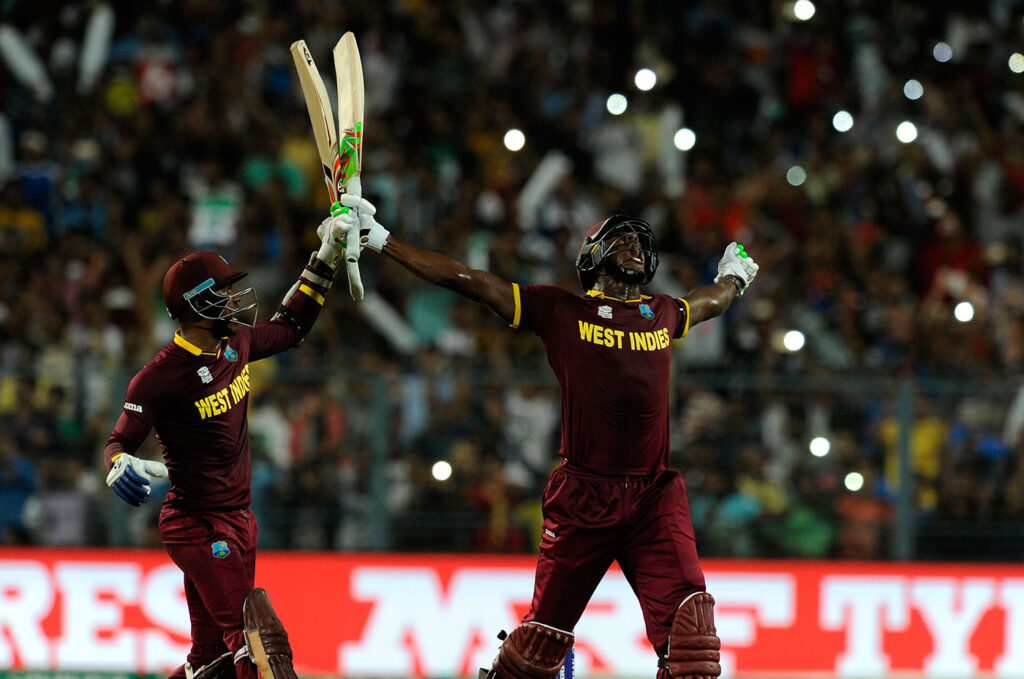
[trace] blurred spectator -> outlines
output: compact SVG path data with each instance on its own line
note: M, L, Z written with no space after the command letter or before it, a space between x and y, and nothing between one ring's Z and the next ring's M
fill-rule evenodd
M951 6L918 7L911 3L839 3L798 24L778 4L729 2L493 3L472 0L451 6L357 2L313 8L255 4L184 3L174 9L117 2L113 40L94 85L78 91L60 45L81 40L79 24L16 9L3 17L27 38L53 82L50 101L36 85L0 73L3 126L14 168L0 177L0 416L19 459L37 469L25 539L52 544L148 544L145 525L107 519L91 498L102 436L121 407L115 395L172 332L160 296L160 278L175 255L204 247L235 255L267 295L260 309L271 315L293 269L307 258L324 210L322 176L286 45L303 34L320 64L328 63L334 25L351 26L359 38L367 81L367 132L364 190L379 205L381 221L409 239L522 283L575 284L571 260L584 230L606 213L637 213L654 224L661 246L660 290L681 295L708 277L725 242L741 239L763 267L753 297L715 324L702 325L679 347L672 394L673 460L686 474L702 554L887 558L898 492L912 492L921 555L934 543L932 554L961 559L958 538L991 531L979 554L1011 555L1010 525L1021 520L1024 342L1024 97L1005 57L1018 48L1023 9L1016 3L981 2L968 21ZM362 261L364 282L380 297L357 306L337 296L301 351L265 368L266 391L253 390L254 509L267 516L264 540L306 548L533 550L541 483L554 460L559 428L542 350L449 294L414 284L373 258ZM899 479L902 415L895 407L894 379L908 380L918 394L911 417L911 485ZM412 350L375 329L387 309L414 338ZM651 91L636 89L633 74L642 64L658 74ZM503 134L516 127L527 141L517 154L503 147ZM951 61L937 63L930 49L940 37L953 47ZM901 144L894 132L903 120L914 120L917 139ZM808 459L815 436L832 442L824 459ZM609 113L609 95L627 92L624 112ZM430 475L441 459L453 464L447 482ZM843 488L844 473L863 476L862 491ZM63 3L84 17L88 2Z
M892 535L889 526L892 516L892 509L880 493L879 483L870 467L863 466L860 472L864 478L862 490L844 492L835 505L839 525L837 556L844 559L877 560L885 558L890 554L886 540Z
M894 414L887 416L880 422L878 434L879 442L885 447L884 469L887 492L892 496L898 493L903 483L913 492L917 507L925 511L935 511L940 504L936 485L939 481L942 468L943 452L949 436L948 422L937 410L933 400L922 395L917 401L914 420L910 434L910 453L909 468L913 476L909 479L901 479L899 470L900 462L899 439L901 427Z
M30 542L24 515L27 502L35 490L37 475L36 470L30 462L18 451L16 442L7 427L1 427L0 432L0 544L24 544Z

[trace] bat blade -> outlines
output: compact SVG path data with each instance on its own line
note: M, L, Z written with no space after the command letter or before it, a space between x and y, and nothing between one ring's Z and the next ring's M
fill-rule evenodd
M342 168L338 150L338 139L334 124L334 114L326 88L314 61L304 40L293 42L290 49L306 104L314 134L316 144L332 205L342 192L344 184L341 180Z
M354 34L347 31L336 44L333 50L333 54L338 90L338 149L341 168L340 186L345 193L361 196L361 175L363 146L364 88L361 61ZM361 248L357 238L347 246L345 255L351 295L356 300L363 299L363 288L358 268L358 261Z
M364 83L360 56L353 32L346 32L333 48L333 55L338 87L338 99L339 149L345 181L360 175L362 166L362 156L364 133ZM351 193L357 193L361 183L357 182L353 186L357 191L346 190Z

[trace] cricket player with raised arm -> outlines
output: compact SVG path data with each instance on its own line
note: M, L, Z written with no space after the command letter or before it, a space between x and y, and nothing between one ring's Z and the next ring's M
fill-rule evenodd
M719 643L713 619L714 598L706 592L682 475L670 469L669 400L671 340L685 337L691 326L722 314L753 280L759 267L735 241L726 247L714 283L697 288L682 298L640 292L653 279L659 262L652 228L640 219L616 215L592 226L585 234L575 263L584 294L544 285L520 285L481 270L473 270L444 255L401 243L374 219L375 208L364 199L344 195L342 203L356 209L342 222L347 238L352 238L357 220L361 245L390 257L421 278L483 304L514 328L529 329L540 337L561 387L562 429L560 464L550 476L543 497L543 528L532 603L524 619L504 640L490 670L480 670L487 679L550 679L556 677L573 642L573 629L612 561L617 561L640 601L649 640L658 656L658 679L719 676Z
M321 224L322 242L270 321L256 324L257 300L253 289L236 290L245 273L236 271L220 255L210 252L188 253L176 261L165 274L162 291L167 312L180 323L172 340L130 380L122 412L106 445L107 485L124 501L137 507L150 496L152 477L169 477L170 488L160 512L159 531L165 550L184 575L184 588L191 624L192 645L186 662L171 674L169 679L257 679L257 670L262 679L296 679L287 635L262 588L254 589L257 526L251 510L251 463L247 419L249 364L299 345L320 313L342 252L338 220L329 218ZM134 454L153 428L163 450L163 462L139 459Z

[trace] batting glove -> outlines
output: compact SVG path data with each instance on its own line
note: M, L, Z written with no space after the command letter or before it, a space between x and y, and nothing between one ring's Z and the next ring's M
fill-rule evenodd
M715 284L724 279L728 279L736 285L740 296L744 293L757 274L759 267L746 252L743 246L734 241L727 246L724 254L718 265L718 274L714 280Z
M106 478L106 484L123 500L132 506L138 506L147 501L152 489L150 484L153 477L164 478L168 477L168 470L162 462L144 460L128 454L120 454L113 460L113 465Z
M352 230L356 229L358 224L358 217L336 202L332 208L332 215L321 222L317 229L317 235L321 240L321 245L316 256L332 269L336 269L338 261L343 255L345 247L347 234Z
M380 253L387 243L390 232L377 222L374 217L376 209L367 199L351 194L345 194L339 199L342 205L358 213L360 244Z

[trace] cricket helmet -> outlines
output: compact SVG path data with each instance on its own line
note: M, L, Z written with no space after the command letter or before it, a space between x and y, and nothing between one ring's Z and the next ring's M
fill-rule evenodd
M186 311L190 310L201 317L217 321L238 323L252 327L255 323L258 301L253 287L228 294L222 292L244 277L247 272L236 272L221 255L205 251L186 254L172 265L164 277L162 291L165 305L171 318L181 320Z
M579 280L584 290L590 290L600 274L607 273L626 283L644 285L652 281L658 266L657 244L653 231L648 223L640 219L622 215L615 215L593 225L586 233L581 244L576 261L576 267ZM635 236L636 244L643 255L644 265L643 272L614 265L609 256L634 246L627 240L629 236Z

